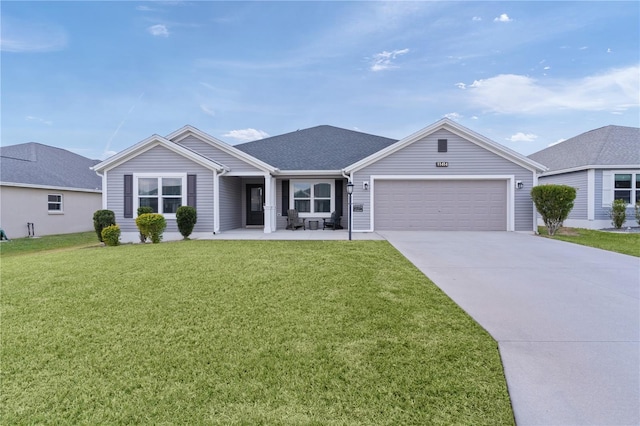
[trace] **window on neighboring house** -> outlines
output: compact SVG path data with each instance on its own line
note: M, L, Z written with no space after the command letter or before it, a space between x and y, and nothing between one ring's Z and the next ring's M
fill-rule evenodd
M49 194L48 197L48 211L51 212L56 212L54 213L62 212L62 195L60 194Z
M176 176L148 177L137 177L137 205L135 208L146 206L152 208L154 212L167 215L174 215L179 207L186 204L186 190L184 186L186 185L186 177L182 176Z
M316 181L307 180L303 181L291 181L291 194L293 208L297 210L303 217L312 215L329 216L333 210L334 201L332 195L333 193L334 183L330 181Z
M628 204L634 204L640 200L640 173L616 173L614 176L614 200L618 199L622 199Z

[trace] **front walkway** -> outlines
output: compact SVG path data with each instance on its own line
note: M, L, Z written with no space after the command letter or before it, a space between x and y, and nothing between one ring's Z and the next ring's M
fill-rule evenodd
M239 228L234 230L226 231L204 238L200 237L197 239L228 240L348 240L348 230L278 230L275 232L265 234L262 228L250 229ZM385 239L376 233L370 232L365 233L352 233L352 240L382 240Z

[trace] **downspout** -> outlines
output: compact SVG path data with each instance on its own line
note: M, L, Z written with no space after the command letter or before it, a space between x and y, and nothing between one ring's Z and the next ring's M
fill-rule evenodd
M105 171L104 175L99 173L98 171L94 170L95 174L101 177L102 183L102 188L101 192L102 198L102 207L103 209L107 209L107 194L106 175L107 173Z
M218 173L215 169L214 172L213 198L214 202L214 225L213 234L215 235L219 233L220 219L219 192L219 178L227 174L230 171L227 169L222 169L222 171Z

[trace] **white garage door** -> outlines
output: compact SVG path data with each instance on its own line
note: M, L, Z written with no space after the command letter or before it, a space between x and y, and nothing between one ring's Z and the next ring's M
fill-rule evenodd
M490 231L507 229L507 184L505 180L376 180L374 187L374 229L379 230L481 230Z

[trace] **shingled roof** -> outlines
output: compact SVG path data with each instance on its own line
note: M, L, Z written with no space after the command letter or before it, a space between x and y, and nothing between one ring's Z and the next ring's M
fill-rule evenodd
M621 166L640 167L640 128L611 125L589 131L527 156L531 159L548 167L547 173L561 170L587 168L587 166Z
M322 125L256 141L235 145L234 147L281 170L340 170L398 141L397 140L368 134L326 125Z
M53 187L57 188L74 189L101 190L103 180L89 168L100 162L96 160L92 160L66 150L37 143L31 142L22 144L0 147L0 181L4 184Z

